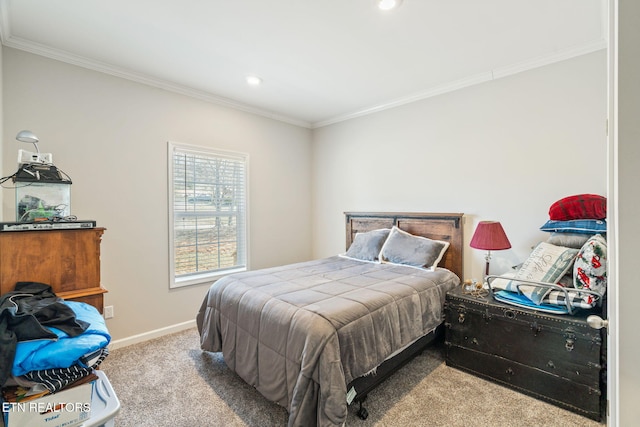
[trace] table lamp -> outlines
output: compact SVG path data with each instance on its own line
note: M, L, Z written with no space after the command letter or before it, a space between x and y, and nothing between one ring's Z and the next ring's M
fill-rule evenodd
M480 221L478 224L470 243L471 248L487 250L486 258L485 278L489 273L489 266L492 250L503 250L511 248L511 245L499 221Z

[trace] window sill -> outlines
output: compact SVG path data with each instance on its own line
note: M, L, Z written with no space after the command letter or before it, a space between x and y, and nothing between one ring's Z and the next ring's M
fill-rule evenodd
M246 266L241 268L231 269L219 272L199 274L190 275L184 277L174 278L173 282L170 286L170 288L177 288L195 285L210 284L223 277L236 273L247 271Z

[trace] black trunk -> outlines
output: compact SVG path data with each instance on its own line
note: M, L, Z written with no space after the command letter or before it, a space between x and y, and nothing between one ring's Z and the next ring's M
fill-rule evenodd
M590 328L585 319L589 313L583 312L576 315L553 315L519 308L494 301L488 297L479 298L463 293L460 287L448 294L445 306L446 348L446 365L458 368L599 421L605 416L606 390L606 332Z

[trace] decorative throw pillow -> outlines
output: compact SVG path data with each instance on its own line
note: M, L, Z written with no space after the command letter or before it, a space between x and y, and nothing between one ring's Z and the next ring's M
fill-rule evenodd
M379 229L361 233L356 233L353 241L345 255L352 258L368 261L378 261L378 256L386 239L389 235L391 229Z
M583 219L581 220L575 220L559 221L549 220L539 229L546 232L570 233L587 234L601 234L607 232L607 225L605 220Z
M558 246L544 242L540 242L533 250L520 269L516 272L512 281L506 285L506 289L515 292L517 289L516 285L519 280L526 280L556 284L572 266L579 251L577 249ZM551 289L549 288L532 285L520 286L520 291L532 301L536 304L540 304Z
M579 219L606 219L606 198L595 194L580 194L578 195L569 196L559 200L552 204L549 210L549 216L551 220L561 221Z
M582 233L561 232L553 232L549 237L546 242L558 246L568 247L570 248L581 249L582 247L590 237L590 235Z
M605 295L607 280L607 244L606 240L603 236L596 234L587 241L580 250L578 254L573 268L574 276L574 288L587 289L597 292L601 295Z
M379 259L383 262L407 265L419 267L435 269L449 246L449 242L434 240L419 236L415 236L400 229L394 226L391 231L380 252Z

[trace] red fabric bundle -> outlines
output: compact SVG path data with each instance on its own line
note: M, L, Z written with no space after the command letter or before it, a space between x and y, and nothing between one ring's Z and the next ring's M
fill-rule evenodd
M551 220L560 221L582 219L606 219L606 198L595 194L580 194L563 198L552 204L549 210L549 216Z

